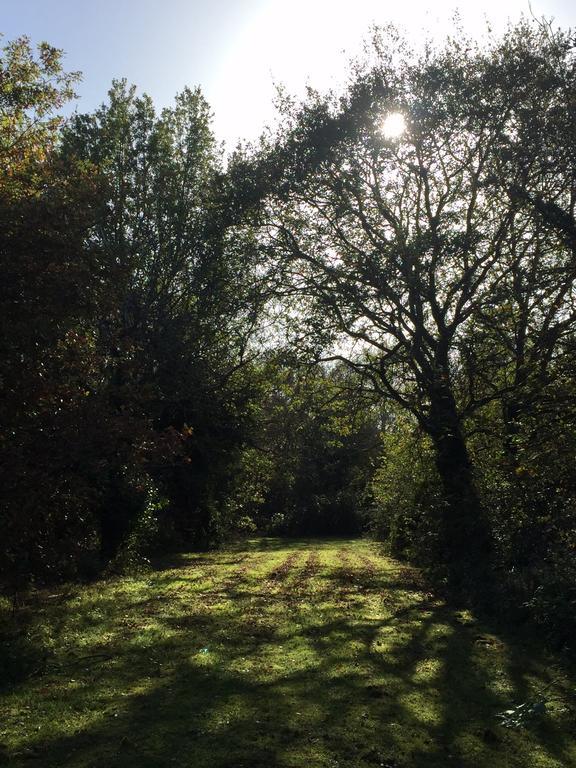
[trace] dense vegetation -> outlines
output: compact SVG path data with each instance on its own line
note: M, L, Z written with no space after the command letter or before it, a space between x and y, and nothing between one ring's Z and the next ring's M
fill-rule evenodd
M58 119L58 111L72 95L77 75L63 72L60 52L43 43L35 52L26 38L6 44L0 59L0 266L0 404L0 579L14 599L28 586L138 568L156 551L214 547L231 537L256 531L300 535L372 533L394 552L421 564L445 593L537 622L559 646L569 644L576 628L576 305L576 61L573 34L523 22L500 38L477 44L458 34L441 47L412 52L393 31L376 31L367 58L353 66L349 84L340 95L311 92L302 104L281 96L279 128L225 160L210 127L210 110L199 90L185 90L162 112L122 80L112 84L108 101L93 113ZM398 111L407 119L404 134L391 138L380 129L385 116Z

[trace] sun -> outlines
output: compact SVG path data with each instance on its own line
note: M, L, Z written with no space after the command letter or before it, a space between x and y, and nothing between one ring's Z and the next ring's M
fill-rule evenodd
M382 124L382 128L381 129L384 136L389 139L398 138L406 131L406 122L404 116L398 112L394 112L387 115Z

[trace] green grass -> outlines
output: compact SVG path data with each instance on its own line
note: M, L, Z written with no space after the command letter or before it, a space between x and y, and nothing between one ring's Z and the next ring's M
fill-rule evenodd
M468 614L452 611L425 588L416 572L382 555L367 541L283 541L264 538L224 552L182 555L138 578L121 578L58 592L38 592L11 618L7 604L2 619L2 655L10 659L0 709L0 764L49 768L275 768L367 768L381 765L390 768L544 768L576 766L576 735L574 731L574 685L554 660L494 634ZM495 715L538 694L550 682L548 711L521 730L504 729Z

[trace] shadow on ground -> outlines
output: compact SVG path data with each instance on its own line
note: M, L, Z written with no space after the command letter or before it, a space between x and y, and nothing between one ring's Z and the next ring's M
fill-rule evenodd
M39 765L48 768L269 768L310 767L463 768L538 768L576 765L576 743L570 732L570 712L560 710L523 731L509 731L498 725L496 714L525 698L547 682L548 665L481 628L473 618L450 611L442 602L423 590L416 574L376 554L364 541L299 542L268 540L224 553L182 556L146 577L103 584L43 610L47 615L28 624L29 642L45 645L45 658L26 680L14 681L5 702L7 717L0 729L0 757L15 767Z

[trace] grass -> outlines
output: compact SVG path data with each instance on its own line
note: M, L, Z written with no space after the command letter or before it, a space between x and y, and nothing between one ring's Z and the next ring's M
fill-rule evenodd
M554 660L495 634L468 614L451 610L422 585L418 573L381 554L367 541L288 541L261 539L221 553L181 555L138 578L120 578L55 593L37 592L12 618L6 604L1 651L6 661L0 713L0 762L16 768L38 764L45 768L370 768L377 765L387 768L564 768L576 765L573 683ZM527 729L503 729L495 715L536 695L545 688L553 703Z

